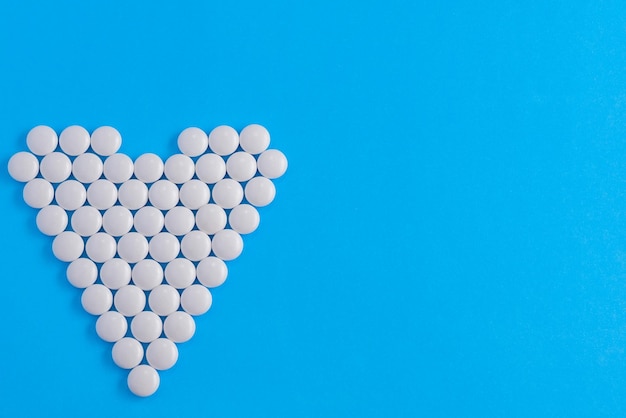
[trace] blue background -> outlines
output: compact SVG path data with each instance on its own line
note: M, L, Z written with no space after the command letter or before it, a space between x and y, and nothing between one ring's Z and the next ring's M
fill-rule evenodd
M272 145L286 153L291 164L272 205L261 210L261 228L246 238L243 256L230 264L230 279L215 291L212 311L197 320L197 334L180 348L179 364L164 373L158 394L143 400L129 394L124 372L110 361L110 345L96 338L93 318L81 311L80 292L65 282L64 265L51 257L51 240L35 230L35 211L21 202L21 187L2 170L2 336L0 340L0 416L201 416L222 417L625 416L626 404L626 9L621 1L488 2L349 1L260 2L241 0L161 2L2 2L0 14L0 111L2 164L25 147L25 134L36 124L48 124L58 130L75 123L91 129L107 124L117 127L124 137L122 150L134 158L145 151L167 156L176 151L176 135L187 126L266 124L272 135Z

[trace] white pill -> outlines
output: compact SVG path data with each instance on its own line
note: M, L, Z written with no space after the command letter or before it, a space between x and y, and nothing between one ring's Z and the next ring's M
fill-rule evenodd
M168 210L177 205L179 198L179 189L175 184L167 180L159 180L151 185L149 191L149 202L155 207L162 210Z
M144 207L148 200L148 187L141 181L134 178L123 183L120 187L118 193L118 197L121 204L125 207L131 210L136 210Z
M236 152L228 158L226 165L226 169L229 176L233 179L239 182L244 182L253 178L257 171L256 160L252 155L246 152Z
M125 261L119 258L113 258L107 261L100 267L100 277L103 284L110 289L119 289L129 284L131 277L131 269L129 264Z
M192 261L199 261L209 255L211 250L211 240L207 234L201 231L192 231L185 235L180 243L181 251L186 258Z
M90 205L100 210L105 210L113 206L117 200L118 193L115 185L111 182L103 178L92 183L87 190L87 200Z
M22 182L27 182L35 178L39 172L39 163L36 157L32 154L28 152L18 152L11 157L8 164L8 171L11 177L17 181Z
M210 190L207 184L202 181L196 179L192 179L181 186L180 191L180 200L183 205L189 209L196 210L210 201Z
M114 257L116 252L116 241L110 234L99 232L89 237L86 243L85 248L88 257L97 263L103 263Z
M125 154L118 153L110 156L105 160L103 169L105 177L110 181L114 183L122 183L130 179L134 170L134 166L132 160Z
M58 137L55 131L51 128L47 126L39 125L30 130L27 136L27 145L31 152L36 155L43 156L52 152L56 149L58 142Z
M40 169L42 177L52 183L59 183L65 180L70 176L72 167L70 159L64 154L60 152L53 152L46 155L42 160L40 164Z
M130 369L136 367L142 360L144 352L142 345L134 338L127 337L121 339L115 343L112 349L112 357L115 364L119 367L125 369Z
M148 343L160 337L162 332L163 323L156 313L148 311L143 311L136 315L131 322L131 331L133 336L139 341L144 343Z
M194 163L188 155L180 154L174 154L165 161L164 172L167 179L176 184L181 184L190 180L193 176L195 171Z
M59 137L59 143L60 147L67 155L76 156L86 152L90 144L90 137L88 131L83 127L74 125L66 128L62 131Z
M163 269L159 263L151 259L145 259L135 264L132 270L132 280L135 285L141 289L147 291L151 290L162 283L164 275Z
M215 234L212 241L212 248L214 255L226 261L232 260L238 257L241 253L243 249L243 241L240 235L236 232L230 229L225 229Z
M95 283L98 273L97 265L91 260L87 258L78 258L69 264L66 271L66 276L69 283L73 286L79 288L85 288Z
M196 127L190 127L183 130L178 137L177 143L180 151L187 156L194 157L198 156L206 152L208 145L208 136L204 131Z
M166 370L171 368L176 362L178 358L178 351L175 343L168 339L164 338L159 338L148 345L146 352L146 359L149 364L157 370Z
M82 183L91 183L97 180L102 176L103 170L103 164L101 158L91 152L79 155L73 162L72 167L72 172L75 178Z
M178 292L174 287L167 285L159 285L150 291L148 302L152 312L160 316L166 316L177 310L180 305L180 296Z
M162 177L164 169L164 165L160 157L155 154L150 153L146 153L137 158L134 164L134 173L137 178L145 183L154 183Z
M119 239L117 246L118 253L120 257L129 263L136 263L144 259L148 253L149 247L147 239L139 233L135 232L131 232L124 235Z
M165 263L171 261L178 256L180 249L180 244L177 238L171 234L166 232L162 232L151 238L149 245L149 252L152 258L158 262Z
M257 124L252 124L245 127L240 134L240 144L243 150L251 154L259 154L268 148L270 141L270 135L266 128Z
M257 207L261 207L269 205L275 199L276 190L272 181L264 177L255 177L246 183L245 190L245 196L247 201L251 204Z
M82 183L75 180L67 180L58 185L55 193L55 197L58 205L67 210L72 211L76 210L82 206L86 200L86 190Z
M96 333L101 339L107 342L115 342L123 338L127 332L128 324L126 318L118 312L112 311L108 311L101 315L96 322Z
M210 132L208 140L210 149L216 154L224 156L231 154L236 150L239 145L239 136L236 130L229 126L222 125L215 128Z
M104 212L102 223L103 229L109 234L115 237L118 237L127 234L133 226L133 215L128 209L122 206L113 206Z
M191 231L195 225L194 215L190 209L182 206L176 206L168 211L164 219L165 227L170 234L181 236Z
M44 234L50 236L55 236L64 231L68 223L68 217L66 211L60 207L55 205L50 205L41 209L37 215L36 222L38 229Z
M180 311L176 311L167 316L164 322L163 327L166 337L176 343L182 343L191 339L195 332L195 323L192 317L188 313Z
M259 172L265 177L272 179L280 177L284 174L287 168L288 164L286 157L280 150L271 149L263 152L258 158L257 164Z
M232 179L223 179L215 184L213 187L212 194L213 201L218 205L225 209L230 209L240 204L243 199L243 189L240 183Z
M93 315L101 315L108 311L112 305L113 297L111 291L103 285L99 284L93 284L84 290L81 297L81 303L85 311Z
M197 267L197 279L205 286L211 288L218 287L224 283L228 274L228 269L224 261L219 258L211 256L200 261Z
M146 301L146 297L144 291L133 285L128 285L120 288L116 293L114 299L114 305L117 311L128 318L136 315L143 311Z
M213 184L224 178L226 171L226 166L223 158L216 154L210 153L211 154L206 154L199 158L196 163L196 173L199 179L204 182L209 184Z
M142 397L148 397L155 393L159 386L160 380L158 372L148 365L140 365L131 370L126 381L131 392L136 395Z
M62 261L69 262L73 261L79 258L83 252L84 248L84 243L82 238L76 233L69 231L65 231L56 236L53 242L52 247L55 257Z
M177 289L183 289L192 285L196 277L196 269L193 263L187 259L183 258L177 258L168 263L165 269L165 278L168 284Z
M27 183L24 187L23 192L23 198L27 205L33 208L42 208L50 204L54 197L54 190L52 185L47 180L36 178Z
M260 221L260 216L257 210L253 206L246 204L241 204L232 209L228 217L229 223L232 229L240 234L249 234L256 230Z
M91 135L91 148L98 154L104 156L109 156L116 153L121 146L122 140L120 133L115 128L108 126L103 126L96 129Z
M73 214L71 220L71 228L77 233L82 236L90 236L98 232L102 225L102 215L97 209L91 206L84 206L77 209Z
M162 212L156 208L151 206L147 206L140 209L135 213L134 220L134 227L139 233L147 237L150 237L162 231L164 224L164 217Z
M209 290L205 286L199 285L193 285L188 287L182 292L181 299L181 305L185 312L191 315L196 316L201 315L207 312L211 306L212 302L212 296Z

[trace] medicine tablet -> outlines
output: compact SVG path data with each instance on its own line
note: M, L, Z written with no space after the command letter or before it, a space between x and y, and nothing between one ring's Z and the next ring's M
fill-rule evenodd
M159 386L160 380L158 373L151 367L147 365L141 365L134 368L129 374L127 381L128 386L132 393L138 396L143 397L150 396L155 393Z
M240 235L236 232L230 229L225 229L215 234L212 241L212 249L214 254L219 258L226 261L232 260L238 257L241 253L243 249L243 241Z
M134 166L132 160L125 154L118 153L110 156L105 160L103 169L105 177L110 181L114 183L122 183L130 179L134 170Z
M245 190L245 199L251 204L257 207L261 207L269 205L275 199L276 190L272 181L264 177L255 177L246 183Z
M150 153L146 153L137 158L134 164L134 171L136 178L145 183L154 183L162 177L164 169L164 165L160 157L155 154Z
M101 339L107 342L115 342L123 338L127 332L128 324L126 318L118 312L112 311L108 311L101 315L96 322L96 333Z
M119 258L112 258L103 264L100 269L100 277L103 284L110 289L119 289L129 284L131 277L131 267L126 261Z
M127 317L132 317L143 311L146 301L146 297L144 291L133 285L128 285L120 288L116 293L114 297L114 305L118 312Z
M164 226L164 217L161 211L154 207L147 206L140 209L135 213L134 220L134 227L139 233L147 237L151 237L161 232Z
M77 209L73 214L71 220L71 226L74 231L75 232L84 237L90 236L98 232L102 225L102 216L98 210L91 206L84 206Z
M167 285L160 285L151 290L148 299L148 303L152 312L160 316L166 316L177 310L180 305L180 296L178 292L174 287Z
M198 156L206 152L208 145L208 135L202 130L195 127L191 127L183 130L178 137L177 143L180 151L187 156L194 157Z
M117 196L118 194L116 186L111 182L103 178L92 183L87 190L87 200L90 205L100 210L105 210L113 206L117 200Z
M213 256L210 256L200 261L197 267L197 277L201 284L209 288L218 287L224 283L228 274L228 270L226 265L223 260Z
M119 367L125 369L130 369L136 367L140 363L143 358L144 351L142 345L134 338L127 337L121 339L115 343L112 349L112 357L115 364Z
M66 211L60 207L55 205L50 205L41 209L37 215L36 222L38 229L44 234L50 236L56 236L66 229L68 222L68 217Z
M150 186L149 193L149 202L155 207L162 210L168 210L177 205L179 198L179 189L175 184L167 180L159 180Z
M167 316L163 324L163 329L166 337L176 343L182 343L191 339L195 332L195 323L192 317L188 313L180 311L176 311Z
M51 128L47 126L39 125L30 130L27 136L27 145L31 152L36 155L43 156L52 152L56 149L58 142L58 137L55 131Z
M213 204L208 204L199 209L196 214L196 224L199 229L207 234L212 235L225 228L227 221L227 216L224 210L220 206Z
M167 370L174 366L178 358L178 351L176 345L170 340L164 338L160 338L150 343L146 351L146 359L149 364L157 370Z
M52 185L47 180L36 178L27 183L24 187L23 192L23 199L27 205L33 208L42 208L50 204L54 197L54 190Z
M251 154L259 154L266 150L270 143L270 135L266 128L257 124L252 124L245 127L240 134L240 144L243 150Z
M82 238L74 232L69 231L65 231L56 236L52 245L53 253L57 259L67 262L73 261L79 258L83 252L84 248L84 243Z
M69 283L73 286L79 288L85 288L95 283L98 273L96 264L91 260L87 258L78 258L69 264L66 271L66 276Z
M194 162L187 155L181 154L174 154L165 161L164 172L167 179L176 184L181 184L188 181L193 177L195 170Z
M177 238L170 233L162 232L151 238L149 245L149 252L152 258L157 261L162 263L166 263L171 261L178 256L180 249L180 244Z
M131 333L137 340L143 343L149 343L160 337L162 332L163 323L156 313L149 311L144 311L137 314L131 321Z
M196 179L192 179L182 185L179 192L180 198L180 202L186 207L192 210L196 210L210 201L210 190L207 184L202 181Z
M183 289L192 285L196 277L196 269L194 265L190 260L183 258L177 258L168 263L165 269L165 277L168 284L177 289Z
M185 235L182 240L180 245L181 251L186 258L192 261L198 261L209 256L211 249L211 240L207 234L201 231L192 231Z
M53 152L46 155L42 160L40 164L40 169L42 177L52 183L59 183L65 180L70 176L72 167L70 159L64 154L60 152Z
M102 176L103 170L103 164L101 158L92 153L85 153L80 155L73 161L72 168L72 172L75 178L82 183L91 183L97 180Z
M145 206L148 200L148 187L141 181L134 178L123 183L120 187L118 193L118 198L121 204L128 209L133 210L137 210Z
M164 275L163 269L159 263L151 259L145 259L135 264L131 272L133 282L136 286L145 291L151 290L162 283Z
M222 179L213 186L212 195L213 201L218 205L225 209L230 209L240 204L243 199L243 189L240 183L232 179Z
M285 155L279 150L272 149L264 151L258 158L257 163L259 172L265 177L272 179L280 177L285 173L288 165Z
M229 176L233 179L239 182L244 182L249 180L254 177L257 171L257 166L255 158L250 154L246 152L236 152L228 158L226 165L226 169Z
M210 132L208 140L210 149L216 154L224 156L231 154L236 151L236 150L239 145L239 136L236 130L229 126L222 125L215 128Z
M260 216L257 210L253 206L246 204L241 204L232 209L228 217L229 223L232 229L240 234L250 234L256 230L260 221Z
M195 217L191 210L185 207L177 206L168 211L164 220L167 231L174 235L183 235L191 231L195 225Z
M116 153L121 146L122 141L120 133L115 128L108 126L103 126L96 129L91 136L91 148L98 154L104 156L109 156Z
M149 245L147 239L139 233L134 232L130 232L122 236L119 240L117 246L118 253L120 257L129 263L136 263L142 260L147 256L149 249Z
M185 312L191 315L196 316L204 314L210 309L212 302L212 296L209 290L205 287L201 285L193 285L188 287L182 292L181 299L181 305Z
M8 170L11 177L17 181L22 182L27 182L35 178L39 172L39 163L36 157L32 154L28 152L18 152L11 157L8 164Z
M89 258L98 263L103 263L114 257L116 252L116 241L110 234L99 232L88 238L85 246L85 250Z
M102 226L105 231L112 236L117 237L124 235L129 232L133 225L133 215L128 209L122 206L114 206L105 211L103 217Z
M76 156L86 152L90 144L90 137L88 131L83 127L74 125L66 128L62 131L59 137L59 143L60 147L67 155Z
M103 285L99 284L94 284L84 289L81 299L81 303L85 311L93 315L101 315L108 311L112 305L113 297L111 291Z
M82 183L75 180L67 180L58 185L55 193L55 197L58 205L67 210L72 211L76 210L82 206L86 200L86 190Z
M213 184L224 178L226 171L226 166L223 158L216 154L210 153L212 154L206 154L199 158L196 163L196 174L201 181L209 184Z

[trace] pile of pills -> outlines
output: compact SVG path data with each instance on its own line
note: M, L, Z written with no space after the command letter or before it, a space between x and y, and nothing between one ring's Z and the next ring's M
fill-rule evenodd
M272 203L276 192L272 180L282 176L287 168L287 160L281 151L269 148L270 136L264 127L254 124L246 127L239 133L230 126L218 126L207 135L203 130L193 127L183 130L178 137L179 154L172 155L164 162L155 154L143 154L134 161L126 155L118 152L122 141L120 133L112 127L102 126L91 133L79 126L69 126L58 135L51 127L37 126L28 133L27 145L30 152L18 152L9 160L8 171L15 180L25 183L22 196L28 205L39 210L36 219L37 228L44 234L53 237L52 250L56 258L67 263L67 280L82 291L81 303L86 312L98 316L95 327L96 333L104 341L112 343L112 359L117 366L130 370L127 381L129 389L138 396L151 396L160 384L158 370L170 369L178 359L177 343L187 342L195 333L194 316L206 313L213 303L210 289L221 285L226 279L228 271L225 261L236 259L244 249L241 235L256 231L260 218L257 209Z

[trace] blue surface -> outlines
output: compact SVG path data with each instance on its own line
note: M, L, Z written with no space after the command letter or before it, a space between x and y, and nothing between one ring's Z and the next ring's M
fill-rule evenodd
M65 283L64 265L52 258L49 238L40 235L34 225L36 212L21 203L21 187L2 170L3 325L0 349L0 416L205 416L218 417L625 416L626 404L626 11L622 2L421 2L395 1L333 2L4 2L0 16L0 116L3 166L14 152L25 148L25 134L33 125L114 125L124 134L123 151L134 157L149 150L164 157L174 152L177 133L187 126L266 124L272 134L272 143L290 158L289 172L279 181L276 202L261 211L262 227L247 238L243 257L231 263L229 281L214 292L214 308L199 320L195 338L180 347L179 363L163 374L160 391L150 399L136 399L125 389L125 372L112 365L109 345L96 339L94 319L80 310L80 292Z

